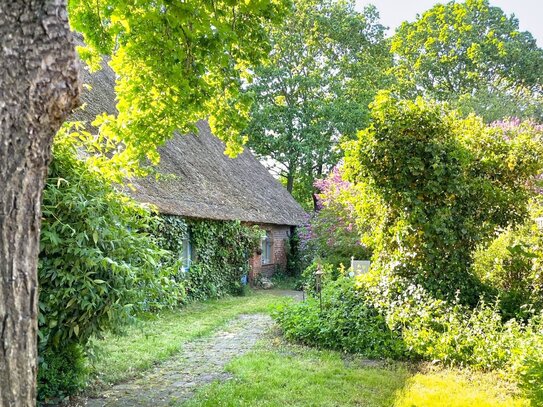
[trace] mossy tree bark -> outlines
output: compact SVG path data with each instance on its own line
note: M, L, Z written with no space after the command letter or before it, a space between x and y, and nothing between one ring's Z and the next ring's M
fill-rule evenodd
M53 137L70 111L78 104L79 89L76 57L67 18L66 0L4 0L0 7L0 406L34 406L36 402L37 330L37 266L41 215L40 206L45 177L50 159Z

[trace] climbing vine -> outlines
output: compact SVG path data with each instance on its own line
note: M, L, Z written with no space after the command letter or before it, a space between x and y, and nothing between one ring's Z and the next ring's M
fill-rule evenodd
M182 241L190 237L192 249L192 262L187 272L180 272L186 288L188 300L200 300L219 297L229 294L239 294L242 289L241 277L248 273L248 260L258 246L260 233L258 227L245 226L238 221L224 221L185 219L171 215L162 215L163 221L157 229L162 247L173 252L174 257L180 258L183 250Z

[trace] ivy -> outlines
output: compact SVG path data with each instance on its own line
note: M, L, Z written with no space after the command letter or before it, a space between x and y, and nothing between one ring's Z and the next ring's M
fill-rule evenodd
M171 251L174 259L179 259L183 250L182 241L190 236L193 254L193 259L189 271L182 276L189 300L202 300L210 298L215 298L230 294L238 294L242 291L241 277L248 273L249 265L248 261L258 246L260 233L258 227L245 226L238 221L222 221L194 219L185 219L172 215L162 215L162 221L155 231L162 247Z
M179 267L178 262L172 260L170 252L162 248L150 232L161 225L161 219L149 209L114 189L104 176L78 155L77 142L69 132L71 126L65 126L56 138L53 151L54 157L46 183L42 208L41 249L38 268L40 289L39 308L40 398L73 392L83 381L80 376L85 373L72 370L67 374L63 370L67 364L60 359L65 356L75 370L79 362L73 358L83 354L89 339L100 335L105 331L115 329L130 320L139 312L174 306L185 298L184 284L175 278Z

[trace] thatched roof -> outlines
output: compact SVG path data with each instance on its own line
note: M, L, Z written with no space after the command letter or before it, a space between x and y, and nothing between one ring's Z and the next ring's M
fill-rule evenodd
M132 195L138 200L154 204L164 213L203 218L227 220L238 220L251 222L290 225L297 225L303 223L304 213L301 207L283 187L253 155L247 150L235 159L224 156L224 144L212 134L206 121L202 121L197 124L199 135L176 135L160 149L161 161L159 165L160 172L174 175L175 179L159 180L153 178L141 179L134 182L136 190Z
M305 212L286 190L247 149L236 158L232 159L224 155L224 144L211 133L208 123L204 121L197 122L198 135L176 135L159 149L161 158L158 171L169 176L161 180L150 177L131 181L137 190L129 192L137 201L154 204L163 213L190 217L223 220L238 220L248 222L287 225L298 225L303 223ZM83 93L82 99L87 104L86 109L75 114L72 120L88 120L103 112L115 113L114 72L104 63L104 69L91 75L86 70L82 72L82 81L91 85L92 89Z

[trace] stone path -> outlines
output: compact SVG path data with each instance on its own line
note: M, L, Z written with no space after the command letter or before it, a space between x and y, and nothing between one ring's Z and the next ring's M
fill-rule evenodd
M145 376L123 384L116 385L104 393L100 399L86 399L86 407L115 407L150 406L155 407L179 404L193 395L197 388L216 380L224 380L231 377L225 370L225 365L231 360L249 351L262 336L273 324L271 317L263 314L242 315L233 321L223 330L211 336L186 343L183 347L181 353L145 374Z

